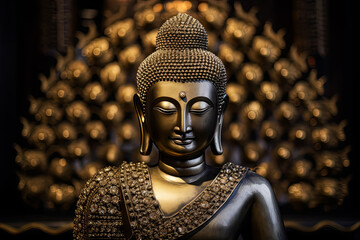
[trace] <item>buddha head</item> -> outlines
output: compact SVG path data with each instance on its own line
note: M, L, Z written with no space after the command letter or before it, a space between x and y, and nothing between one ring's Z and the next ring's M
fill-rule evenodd
M176 159L191 159L204 154L206 148L210 146L213 153L217 155L222 154L221 137L222 122L228 99L226 92L226 71L224 65L218 57L207 50L207 35L206 31L199 21L184 13L180 13L165 22L160 28L156 38L156 51L150 55L140 64L137 74L137 92L134 96L134 103L140 127L141 136L140 153L144 155L150 154L153 142L158 149L160 154L164 154Z

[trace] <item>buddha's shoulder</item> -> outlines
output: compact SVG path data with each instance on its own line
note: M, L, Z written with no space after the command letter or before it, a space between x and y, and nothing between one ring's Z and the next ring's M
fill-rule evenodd
M255 169L238 165L234 164L230 164L230 168L234 169L240 177L241 179L238 184L238 187L235 192L242 195L243 198L244 194L244 192L248 193L248 194L253 196L266 195L273 192L273 189L270 182L264 177L256 172Z
M228 162L221 167L220 173L225 173L231 175L231 174L235 174L242 178L242 180L246 180L243 182L248 182L246 183L250 184L262 182L268 183L267 179L257 173L256 172L254 168L252 168L236 164L232 163L233 162Z
M106 167L96 172L85 184L82 190L81 194L84 195L88 195L93 192L98 191L105 188L109 188L109 186L119 186L119 181L118 183L117 179L119 176L120 171L120 167L114 167L110 166L112 167Z
M121 183L120 178L126 173L131 173L143 170L147 168L147 165L144 163L129 163L125 162L119 166L109 166L101 169L93 176L87 181L82 189L79 199L79 204L84 204L84 202L92 199L98 195L104 196L107 194L114 195L118 195L120 191L120 185Z

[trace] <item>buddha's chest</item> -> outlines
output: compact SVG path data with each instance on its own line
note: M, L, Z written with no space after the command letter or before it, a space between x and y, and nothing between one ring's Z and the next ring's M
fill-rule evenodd
M171 216L168 216L165 220L175 225L179 229L185 229L194 222L195 231L190 231L185 239L223 240L239 239L240 232L241 230L239 226L243 226L249 207L247 203L247 199L243 198L239 200L238 196L242 194L235 191L232 196L229 197L226 202L222 203L220 201L221 197L214 197L218 200L211 200L206 198L197 206L192 204L192 201L196 202L198 198L194 198L189 202L177 194L170 195L173 196L178 196L178 200L174 197L173 201L168 205L174 208L178 208L175 212L171 211ZM160 208L166 217L165 212L169 208L164 208L163 202L158 200ZM180 209L185 208L193 209L186 216ZM214 206L218 206L223 205L219 208L214 208ZM181 225L182 222L187 222L187 224ZM208 205L212 204L213 209ZM219 200L218 204L214 202Z
M122 171L120 179L124 201L128 214L129 223L133 233L140 238L149 239L176 239L182 236L192 236L196 239L209 239L209 235L203 230L209 227L212 232L217 236L224 235L229 236L229 232L235 233L231 228L236 225L233 220L238 218L231 208L235 207L228 204L232 194L241 180L246 170L230 165L225 167L211 183L200 188L196 187L193 189L186 186L175 188L170 187L168 193L164 190L154 191L154 189L148 169L138 166L134 166ZM172 215L165 214L162 209L166 205L161 205L168 201L173 201L176 203L170 203L167 208ZM160 202L156 195L156 192L162 196ZM222 213L227 211L227 215Z
M200 185L195 185L183 183L166 182L155 177L152 181L153 190L154 196L159 203L159 207L165 216L169 216L173 215L185 206L192 202L205 188L208 183L206 182Z
M203 226L201 229L192 235L190 235L188 239L195 240L235 240L239 239L240 233L242 230L239 226L243 226L246 218L247 208L242 208L238 203L232 204L230 200L205 224Z

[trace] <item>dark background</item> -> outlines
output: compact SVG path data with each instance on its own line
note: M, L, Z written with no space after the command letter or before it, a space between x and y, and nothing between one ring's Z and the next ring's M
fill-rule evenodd
M17 189L18 179L16 171L14 143L22 142L20 118L28 116L29 100L30 95L37 96L40 92L40 82L38 78L39 73L47 74L50 66L54 66L55 60L51 51L44 51L41 38L44 33L42 27L43 16L41 10L41 0L27 1L17 1L3 1L0 10L0 67L1 141L0 178L0 222L17 221L35 221L45 219L68 219L72 217L67 214L54 216L52 212L40 212L32 210L24 204ZM347 138L344 144L352 147L349 156L351 162L350 173L349 194L344 203L339 209L328 213L312 211L294 214L283 208L284 217L300 219L304 224L311 224L324 218L333 219L345 225L354 220L360 221L360 204L359 183L360 163L356 157L357 147L354 141L357 126L353 125L357 122L355 111L356 99L354 93L355 89L352 70L353 47L352 42L352 11L354 7L351 1L327 1L328 7L328 15L326 39L326 56L313 52L318 71L326 76L325 96L338 95L338 112L336 121L347 120L345 132ZM253 6L258 6L258 17L262 23L266 20L272 21L274 29L284 28L286 32L285 38L287 45L297 39L294 19L295 1L283 0L261 0L254 1L246 0L241 2L246 10ZM341 233L330 228L320 230L314 233L301 233L288 229L290 239L312 238L339 239L359 239L359 233ZM93 8L99 10L98 22L101 23L101 10L103 6L103 1L74 1L74 30L81 28L79 12L86 8ZM36 232L30 232L35 235L40 233ZM71 234L65 235L70 238Z

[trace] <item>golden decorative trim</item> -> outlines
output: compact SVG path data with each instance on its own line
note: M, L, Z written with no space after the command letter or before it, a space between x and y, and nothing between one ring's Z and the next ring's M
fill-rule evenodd
M343 226L333 221L328 220L324 220L319 222L312 226L305 226L295 221L284 221L284 224L286 228L290 228L303 232L313 232L318 230L324 227L330 227L334 228L339 231L344 232L351 232L357 230L360 226L360 221L357 222L350 226Z
M0 229L1 229L11 234L20 234L26 231L33 229L37 229L51 235L58 235L67 231L72 231L73 227L73 222L69 222L58 228L49 227L42 223L35 222L31 222L24 225L18 228L9 225L4 223L0 223ZM284 224L286 228L291 228L303 232L314 232L324 227L330 227L334 228L339 231L344 232L352 232L360 228L360 221L357 222L350 226L343 226L333 221L328 220L324 220L319 222L312 226L305 226L295 221L285 220Z
M18 228L9 225L4 223L0 223L0 229L4 230L11 234L20 234L26 231L33 229L37 229L51 235L58 235L65 232L73 229L73 222L69 222L57 228L50 227L42 223L35 222L31 222L24 225Z

